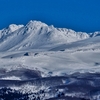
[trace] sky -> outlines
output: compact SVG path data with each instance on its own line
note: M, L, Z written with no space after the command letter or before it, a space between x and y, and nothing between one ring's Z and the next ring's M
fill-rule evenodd
M24 25L30 21L30 20L34 20L41 21L49 25L54 25L55 27L66 28L72 29L76 31L81 31L89 33L92 32L96 31L100 31L100 0L0 0L0 29L4 28L5 27L9 26L9 24L24 24Z

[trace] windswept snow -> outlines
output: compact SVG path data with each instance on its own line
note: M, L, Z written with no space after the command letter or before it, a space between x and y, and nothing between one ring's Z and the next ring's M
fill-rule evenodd
M58 44L68 43L89 38L89 35L87 33L77 32L74 31L70 29L62 28L56 28L53 26L49 26L44 23L43 23L39 21L30 21L29 23L24 26L22 25L10 25L8 29L4 29L0 31L0 37L1 35L0 44L0 51L7 51L24 50L35 49L42 48L46 47L45 48L49 46L50 47L54 45L54 46Z
M9 24L8 30L11 32L13 32L23 27L24 27L24 25L20 25L12 24L10 26Z
M55 28L53 25L49 26L46 24L39 21L32 21L32 20L25 25L17 25L13 24L8 26L10 27L0 30L0 87L9 87L16 90L21 91L25 93L25 91L31 93L31 92L34 94L29 94L31 99L31 97L37 97L37 99L34 100L38 100L38 98L38 96L42 95L40 100L62 100L60 99L66 100L66 98L69 100L82 100L83 96L86 100L93 100L94 96L97 95L99 90L94 92L94 89L96 89L100 87L99 75L100 71L100 32L88 33L90 34L83 32L75 32L74 30L63 28ZM1 89L0 91L4 91L6 90L5 89ZM43 90L42 93L39 91ZM6 89L7 91L10 89ZM45 99L44 97L45 94Z
M13 76L11 77L6 77L0 79L4 80L22 80L18 77Z
M100 66L99 56L98 56L100 53L100 38L98 34L100 33L98 32L96 32L89 34L82 32L76 32L70 29L62 28L55 28L53 25L49 26L46 24L39 21L32 21L32 20L25 25L26 26L20 25L15 25L13 24L8 27L10 28L6 29L7 30L12 29L11 33L8 34L7 32L0 32L0 34L4 34L3 35L0 39L0 52L1 50L0 57L1 57L0 62L2 68L5 68L11 70L11 69L24 68L32 69L36 68L43 72L42 75L43 76L47 75L48 76L52 74L53 76L56 75L63 75L67 73L73 73L78 71L83 72L87 71L88 72L97 72ZM90 35L92 34L93 36Z

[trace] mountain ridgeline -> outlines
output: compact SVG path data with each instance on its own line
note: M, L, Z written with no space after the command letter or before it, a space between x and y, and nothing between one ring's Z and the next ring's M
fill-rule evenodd
M43 48L50 49L50 46L56 46L60 44L64 44L73 42L86 39L93 37L99 36L100 34L100 32L90 33L88 34L84 32L76 32L70 29L62 28L55 28L53 25L49 26L46 24L39 21L32 21L28 22L25 26L23 25L18 25L12 24L8 26L10 27L6 28L5 28L1 30L0 31L0 51L9 51L16 50L14 51L19 50L19 51L21 50L38 49L36 48L40 49Z
M12 24L7 28L0 30L0 100L100 100L100 32L89 33L83 32L76 32L70 29L62 28L55 28L53 25L49 26L46 24L39 21L31 21L24 25L18 25Z

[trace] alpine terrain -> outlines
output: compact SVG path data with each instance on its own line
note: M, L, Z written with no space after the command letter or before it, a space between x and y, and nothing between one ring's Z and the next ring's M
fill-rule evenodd
M74 30L63 28L56 28L52 25L48 26L48 25L39 21L34 21L30 20L26 25L18 25L12 24L7 27L0 30L0 100L100 100L100 32L89 33L83 32L75 32Z

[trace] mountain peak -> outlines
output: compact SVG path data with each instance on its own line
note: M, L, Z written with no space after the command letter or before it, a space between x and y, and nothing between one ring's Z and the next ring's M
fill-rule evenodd
M13 32L22 27L24 27L24 25L20 25L12 24L10 26L9 24L8 30L11 32Z
M1 43L0 46L0 51L13 50L24 50L36 48L41 48L42 46L46 48L50 48L51 46L52 45L65 44L73 42L82 40L87 39L91 37L99 36L100 34L100 32L96 32L91 34L88 34L84 32L77 32L71 29L63 28L57 28L53 26L54 25L49 26L46 24L40 21L32 20L28 22L24 27L24 25L20 25L12 24L8 26L10 27L6 28L5 28L0 31L0 40L1 38L0 43ZM12 41L12 45L11 43L10 41ZM47 46L50 45L49 47ZM9 45L11 46L8 46Z
M26 26L29 27L35 27L44 26L48 26L48 25L40 21L32 20L30 20Z

